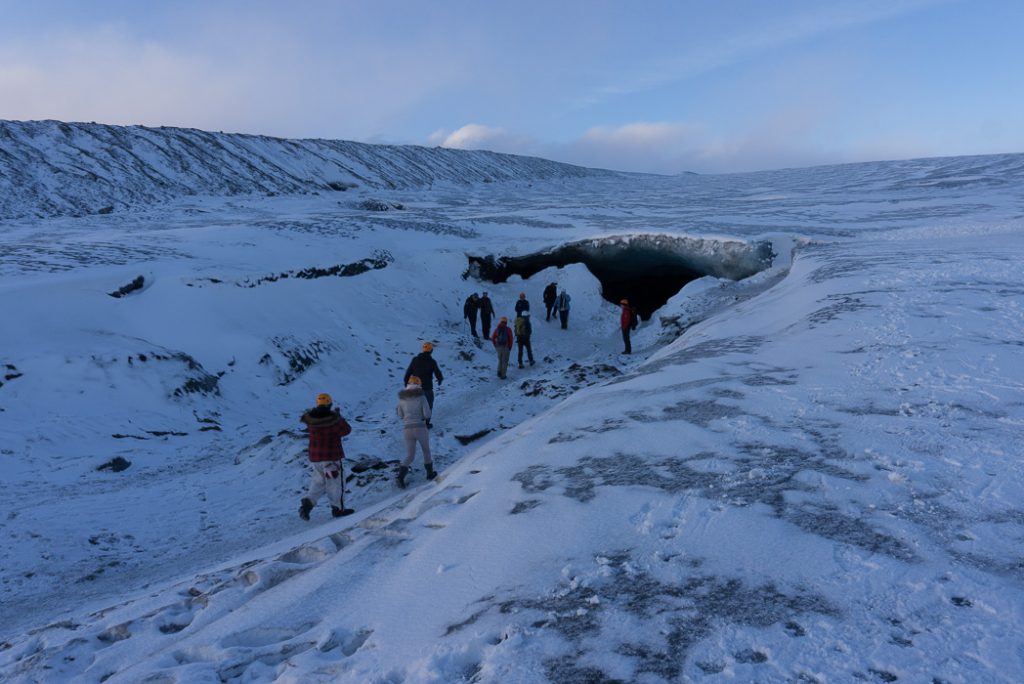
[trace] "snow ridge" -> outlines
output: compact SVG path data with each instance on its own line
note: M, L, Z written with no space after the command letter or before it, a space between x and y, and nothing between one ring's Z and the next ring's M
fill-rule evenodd
M249 194L272 195L340 191L359 186L382 189L430 188L437 184L466 184L608 176L618 174L535 158L484 151L470 151L403 145L373 145L347 141L316 139L294 140L255 135L216 133L193 129L37 121L21 122L0 120L0 220L102 213L194 195L227 196Z

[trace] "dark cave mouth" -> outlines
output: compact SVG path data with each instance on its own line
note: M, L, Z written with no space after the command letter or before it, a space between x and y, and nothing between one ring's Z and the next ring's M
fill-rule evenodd
M462 278L470 277L501 284L516 274L525 280L550 267L560 268L577 263L583 264L599 281L603 298L616 305L624 298L634 304L642 320L648 320L689 282L705 276L739 280L755 274L771 266L774 255L770 241L745 242L738 240L713 239L647 234L576 241L534 253L516 256L467 256L468 267Z

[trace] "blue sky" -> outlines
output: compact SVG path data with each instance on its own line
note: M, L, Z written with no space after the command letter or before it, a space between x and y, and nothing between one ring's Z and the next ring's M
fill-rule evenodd
M171 125L237 132L488 149L541 156L590 166L662 173L740 171L854 161L1024 151L1024 0L696 0L612 2L599 0L419 0L249 2L180 0L175 2L0 0L0 118L90 121L119 124Z

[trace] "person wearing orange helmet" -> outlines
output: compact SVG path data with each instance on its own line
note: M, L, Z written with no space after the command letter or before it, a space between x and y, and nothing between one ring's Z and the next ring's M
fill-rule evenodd
M421 379L414 375L409 377L405 388L398 393L399 401L396 409L397 415L403 420L403 436L407 453L398 470L397 479L398 486L404 489L406 485L405 479L415 457L416 445L419 444L422 452L427 479L434 479L436 474L433 468L432 459L429 443L429 433L427 428L431 415L431 410L421 386Z
M322 494L326 492L330 503L333 517L339 517L351 514L355 510L344 507L343 457L342 438L351 433L351 425L340 415L340 409L333 407L333 400L329 394L321 393L316 398L316 407L303 413L300 419L306 426L308 433L308 457L313 469L311 480L306 496L301 499L299 513L303 520L309 520L311 511Z
M428 341L422 344L422 351L412 359L403 376L403 382L407 384L410 377L415 376L421 380L422 389L432 411L434 402L433 379L437 379L438 387L442 384L444 378L435 359L432 357L433 343ZM433 427L428 419L427 428Z

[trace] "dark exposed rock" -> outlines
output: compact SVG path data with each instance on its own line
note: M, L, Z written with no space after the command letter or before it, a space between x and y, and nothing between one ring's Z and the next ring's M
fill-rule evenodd
M466 445L480 439L494 430L489 428L488 429L484 429L469 435L454 435L461 445Z
M132 292L142 289L143 288L145 280L141 274L128 284L121 287L117 290L108 294L112 297L116 298L120 298Z
M118 456L105 463L97 467L97 471L109 470L113 472L120 472L125 470L131 466L131 462L120 456Z

